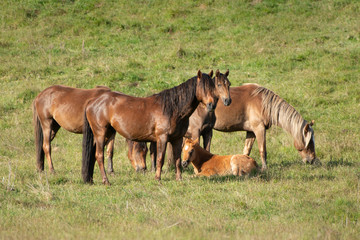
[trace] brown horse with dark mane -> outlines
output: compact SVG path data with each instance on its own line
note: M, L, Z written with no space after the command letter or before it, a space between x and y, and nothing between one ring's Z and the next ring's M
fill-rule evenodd
M97 87L93 89L81 89L58 85L54 85L44 90L38 94L33 103L33 116L35 131L35 137L37 160L37 167L39 171L44 171L44 155L46 155L50 171L54 173L54 169L51 156L51 142L55 137L58 130L62 127L70 132L80 134L83 132L84 114L83 115L85 107L90 100L98 97L104 93L112 91L109 88L102 86ZM111 174L113 171L113 162L112 164L114 140L115 134L114 134L107 139L108 170ZM146 158L137 160L140 156L135 156L132 152L134 147L136 149L140 148L139 143L134 143L128 142L129 148L129 155L134 157L129 159L132 162L136 161L140 163ZM142 164L138 164L137 169L141 168Z
M243 154L249 155L251 151L255 139L257 139L262 163L262 170L266 169L267 165L266 137L266 130L273 125L282 127L292 135L294 139L294 144L304 162L313 163L316 158L315 149L314 131L312 127L315 121L308 122L287 102L270 90L255 84L246 84L242 86L230 88L230 92L233 102L229 107L219 103L214 113L204 111L200 105L191 117L188 131L186 135L195 139L203 135L204 141L204 146L210 152L210 144L212 133L211 128L203 126L209 126L213 125L215 130L225 132L246 131L246 139Z
M109 184L104 168L104 149L105 139L117 132L125 138L135 141L156 143L156 147L157 165L155 179L160 180L164 157L166 149L166 143L169 142L173 145L173 154L176 160L176 179L181 180L181 158L180 160L181 152L182 138L186 132L189 122L189 118L201 101L207 106L208 111L213 111L217 105L218 96L223 100L224 104L231 104L230 96L228 91L229 87L225 87L223 83L215 84L211 78L213 73L212 71L207 75L198 71L198 75L192 78L176 87L169 89L145 98L130 96L116 92L110 92L102 94L99 98L90 101L85 110L85 116L83 146L83 165L82 169L83 179L86 182L92 182L95 159L98 163L102 176L102 180L104 184Z
M183 147L183 153L184 157L182 163L182 167L187 167L190 163L193 165L195 174L197 176L206 176L208 177L216 175L221 176L231 175L240 176L246 175L258 169L258 165L254 159L246 155L237 154L235 155L228 155L222 156L213 154L202 148L199 144L199 139L194 140L186 138Z

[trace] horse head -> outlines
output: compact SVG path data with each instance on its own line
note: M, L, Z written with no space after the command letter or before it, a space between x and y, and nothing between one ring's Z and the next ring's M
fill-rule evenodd
M207 110L211 112L215 110L217 104L218 98L217 94L216 93L216 88L212 79L213 71L211 70L209 74L204 74L199 70L197 74L196 99L206 105L207 109Z
M194 146L199 143L199 139L193 140L190 138L185 138L185 141L183 145L183 156L182 165L184 168L188 166L190 162L192 162L195 158L194 149L195 151Z
M302 131L303 138L303 142L301 143L295 142L295 147L298 151L301 156L304 163L308 163L313 164L316 158L315 150L315 146L314 131L312 127L314 123L313 119L310 123L306 123Z
M228 77L229 73L229 70L227 70L225 74L220 73L219 69L218 69L215 74L214 83L215 81L215 86L218 98L222 98L221 99L226 107L230 105L232 100L231 101L230 93L229 89L231 84L227 77Z

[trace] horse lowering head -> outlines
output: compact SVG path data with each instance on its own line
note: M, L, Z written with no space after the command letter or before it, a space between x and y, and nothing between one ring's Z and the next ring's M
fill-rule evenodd
M308 163L313 164L316 158L315 150L315 146L314 131L312 128L313 124L314 124L314 120L313 119L310 123L306 123L302 131L303 137L303 143L301 143L295 142L295 147L299 152L301 156L304 163Z
M145 142L131 142L133 143L129 145L129 148L128 157L130 161L132 166L136 171L137 172L146 170L146 155L148 150L147 146Z
M217 104L218 98L216 92L216 88L213 80L212 79L213 71L211 70L209 74L203 74L199 69L197 76L196 97L199 101L206 105L207 109L207 110L211 112L215 110Z
M188 166L189 164L190 163L195 159L196 155L194 152L195 151L194 146L199 143L199 139L193 140L189 138L185 138L185 140L183 146L183 156L182 165L184 168Z
M230 93L229 89L231 84L227 77L228 77L229 73L229 70L227 70L225 74L220 73L219 69L218 69L215 74L215 79L214 77L216 92L219 99L220 97L226 107L230 105L232 100L231 101Z

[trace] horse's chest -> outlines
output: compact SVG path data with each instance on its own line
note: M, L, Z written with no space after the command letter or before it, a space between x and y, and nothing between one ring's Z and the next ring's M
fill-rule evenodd
M171 124L169 137L173 139L178 138L180 138L184 136L188 128L189 124L189 120L183 120Z

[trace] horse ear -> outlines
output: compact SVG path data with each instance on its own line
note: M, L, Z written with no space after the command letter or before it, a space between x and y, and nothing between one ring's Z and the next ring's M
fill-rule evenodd
M306 135L307 134L309 130L309 125L310 127L309 123L307 123L304 128L304 134Z
M229 69L228 68L225 74L226 77L228 77L229 73Z
M215 75L217 78L220 76L220 72L219 69L217 69Z
M197 76L197 81L199 84L201 77L202 79L202 73L199 69L198 71Z
M193 142L193 144L198 144L199 142L199 138L196 138Z
M315 120L312 120L310 124L310 126L313 126L315 122Z
M312 137L312 133L313 132L309 131L310 127L310 125L311 124L307 123L304 128L304 134L305 148L307 148L309 144Z
M208 75L210 76L210 77L211 79L213 75L213 71L212 69Z

